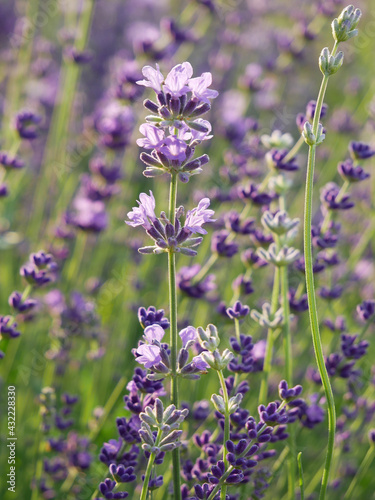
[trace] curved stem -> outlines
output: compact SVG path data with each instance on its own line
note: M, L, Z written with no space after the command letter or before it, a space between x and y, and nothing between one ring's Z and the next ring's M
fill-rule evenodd
M176 270L175 253L171 249L168 253L168 270L169 292L170 324L170 338L171 360L171 403L178 407L179 403L178 383L178 379L176 375L177 369L177 343L178 339L177 326L177 301L176 278ZM181 500L180 465L180 455L179 448L175 448L172 452L173 472L174 498L177 500ZM176 207L177 187L177 177L174 172L171 176L169 203L169 220L174 225Z
M324 389L327 402L328 418L328 434L327 453L323 473L319 499L324 500L325 499L331 466L334 447L336 420L335 404L331 385L325 363L319 328L319 321L316 302L314 283L311 234L312 214L312 203L315 159L316 145L311 145L309 149L307 168L305 197L304 218L304 240L305 270L306 286L308 299L310 322L313 344L318 368ZM329 76L324 74L321 84L317 100L312 128L316 137L324 98L327 87ZM335 42L331 55L334 56L337 50L338 43Z
M300 495L300 499L303 500L304 500L305 497L304 492L304 479L302 463L302 452L299 452L297 458L299 474Z
M327 452L320 493L320 500L325 498L331 464L334 445L336 421L336 416L334 398L329 378L325 364L322 346L319 329L319 322L316 303L314 284L311 233L312 205L313 181L315 158L315 151L316 145L309 147L306 184L305 205L304 234L305 272L311 330L314 349L317 363L327 401L328 411L328 437ZM316 116L321 114L319 109Z

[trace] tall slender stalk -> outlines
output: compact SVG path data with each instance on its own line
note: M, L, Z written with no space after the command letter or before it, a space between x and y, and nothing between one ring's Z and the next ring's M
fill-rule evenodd
M225 467L227 468L229 463L228 464L227 456L226 443L230 438L229 403L228 393L227 388L225 382L224 376L221 370L217 372L218 374L222 390L225 406L225 420L224 427L223 450L223 459ZM227 486L223 485L221 489L220 496L220 500L225 500L226 496Z
M312 214L312 202L315 160L316 144L309 146L306 181L304 219L304 244L306 285L309 309L310 322L313 344L318 367L327 400L328 416L328 438L326 459L322 478L320 494L320 500L325 499L331 465L334 445L336 422L336 417L335 404L331 385L325 363L322 345L319 328L319 321L316 302L314 283L311 234ZM317 101L312 128L314 135L317 136L320 116L329 76L324 75L322 81ZM334 56L337 50L337 43L336 41L331 55Z
M171 403L178 407L179 403L178 380L176 375L177 367L177 342L178 338L177 327L177 302L176 279L176 269L175 254L172 248L168 253L168 270L169 292L170 326L171 372ZM179 448L172 450L173 474L174 498L177 500L181 499L180 464L180 455ZM172 224L174 223L176 207L177 187L177 175L172 173L171 177L169 201L169 219Z
M268 392L268 382L269 376L271 369L273 348L274 338L274 329L268 329L266 349L263 370L263 375L260 387L259 398L259 403L263 405L266 401ZM275 267L274 279L272 295L271 306L271 314L274 315L277 310L279 297L280 283L280 267Z

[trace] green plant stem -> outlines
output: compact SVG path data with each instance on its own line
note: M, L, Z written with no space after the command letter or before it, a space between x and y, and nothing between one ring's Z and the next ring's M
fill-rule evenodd
M304 479L302 463L302 452L299 452L297 456L298 468L299 472L299 476L300 494L300 500L304 500L305 496L304 493Z
M316 145L311 145L309 149L307 168L305 199L304 230L305 275L309 309L310 322L313 344L318 368L326 396L328 413L328 438L326 459L321 484L319 500L325 499L331 465L334 446L336 419L335 404L331 385L325 364L321 339L319 329L319 324L314 285L313 264L311 234L312 214L312 203L315 159ZM324 75L321 85L317 101L312 129L315 136L317 135L320 115L329 77ZM337 43L335 43L332 53L333 57L337 49Z
M239 319L235 318L234 320L235 326L235 330L237 341L240 342L240 324Z
M263 375L260 387L259 398L259 404L263 404L266 402L268 391L268 381L271 369L272 361L273 348L274 338L274 333L273 329L269 328L267 335L267 340L265 356L263 370ZM280 283L280 267L275 267L274 279L272 295L271 306L271 314L273 315L276 313L278 306Z
M353 495L355 489L358 483L362 480L369 468L375 456L375 446L371 445L366 454L363 460L360 465L356 474L352 480L342 500L352 499L356 498Z
M287 154L283 160L284 162L288 162L290 160L297 154L304 143L304 139L302 135L301 135L298 140L293 147Z
M149 457L144 480L141 493L140 500L145 500L147 499L148 491L148 487L152 469L156 455L155 453L151 453Z
M177 302L176 279L176 269L175 254L172 249L168 251L168 270L169 292L170 324L170 338L171 360L171 403L178 407L179 403L178 383L177 372L177 343L178 339L177 324ZM177 500L181 500L180 473L180 455L179 448L175 448L172 452L173 472L174 498ZM174 225L176 207L177 187L177 177L175 173L171 173L171 177L169 201L169 220Z
M223 451L223 458L224 464L227 469L228 465L226 443L230 438L229 403L227 388L225 383L225 379L222 371L217 371L220 382L223 394L224 401L225 405L225 419L224 428ZM220 500L226 500L226 492L227 488L224 484L221 489L220 496Z
M283 331L284 356L285 358L285 377L290 387L293 383L292 344L290 326L290 312L288 296L288 270L287 266L282 266L280 269L281 285L281 293L282 299L284 320ZM295 434L293 426L291 426L289 434L289 444L291 453L288 459L288 492L290 500L295 498L295 489L296 479L295 475L296 471L296 449Z

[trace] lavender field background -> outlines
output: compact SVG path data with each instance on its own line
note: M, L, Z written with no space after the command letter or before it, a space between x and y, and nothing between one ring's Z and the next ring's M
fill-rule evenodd
M331 23L347 5L340 0L316 1L199 0L186 2L170 0L2 0L0 4L0 340L1 464L0 498L20 500L122 498L144 498L143 478L150 454L142 450L139 414L159 396L166 408L172 400L168 375L162 382L146 379L154 365L137 362L139 342L151 343L144 330L151 325L165 331L163 342L169 342L170 323L184 333L177 338L198 361L191 371L198 379L180 376L178 410L189 409L178 434L181 492L175 493L172 462L179 454L168 449L151 470L152 490L146 492L148 499L323 499L320 486L327 448L327 402L314 355L306 293L303 239L305 186L308 146L301 136L306 119L312 123L322 76L318 63L322 48L333 46ZM339 44L345 58L341 69L330 77L321 116L326 138L316 149L312 219L312 238L317 307L324 354L336 406L337 426L326 499L375 499L375 376L374 361L375 279L374 256L375 228L375 137L375 2L363 0L354 5L362 10L357 36ZM163 127L162 105L151 88L136 82L147 80L143 67L159 68L163 76L188 61L196 77L211 72L213 94L200 101L206 122L186 120L200 162L178 176L177 206L186 207L180 221L190 236L203 238L199 245L176 252L178 325L172 323L168 283L168 259L158 242L154 254L137 250L155 243L140 225L148 230L156 221L136 223L132 213L141 193L154 194L158 224L167 223L170 177L158 156L158 176L142 175L154 167L148 155L164 141L147 146L140 128L152 114L151 124ZM227 429L233 445L250 436L252 415L258 425L254 439L257 447L248 465L237 464L229 484L222 483L219 461L228 468L241 452L225 445ZM219 369L210 367L201 351L211 352L195 329L215 324L220 337L219 352L233 352L234 358ZM9 386L15 391L16 485L13 493L8 482L9 462ZM227 389L230 397L242 394L229 422L210 399L213 394L224 396ZM283 243L296 251L278 268L274 256ZM110 464L125 465L127 480L111 475ZM209 198L199 221L187 213ZM303 386L286 397L278 385L285 379L290 387ZM272 337L273 347L266 372L264 359ZM181 138L177 123L165 132ZM172 147L162 145L170 167ZM226 378L226 390L220 393L220 376ZM296 459L300 451L303 467L303 478ZM275 214L288 211L280 223ZM263 424L270 437L262 441Z

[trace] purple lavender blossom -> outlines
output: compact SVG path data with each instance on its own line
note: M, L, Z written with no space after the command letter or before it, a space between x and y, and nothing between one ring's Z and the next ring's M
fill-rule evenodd
M353 141L349 143L349 150L350 154L354 161L355 160L362 160L367 159L375 155L375 150L371 148L372 147L368 144L361 142L359 142Z
M141 364L143 364L146 368L150 368L154 365L158 364L161 360L160 351L160 347L153 345L142 344L137 348L136 353L137 354L136 361Z
M153 344L154 340L158 343L160 343L165 333L164 329L160 326L156 324L148 326L147 326L144 331L144 337L149 344Z
M199 202L197 207L192 210L187 212L185 223L184 227L193 233L203 234L207 234L207 232L202 226L203 224L216 221L211 217L214 215L214 211L207 208L210 206L210 202L209 198L204 198Z
M197 332L195 328L191 326L188 326L179 332L179 335L182 341L184 349L188 342L195 341L197 338Z
M153 223L156 219L156 216L154 211L155 207L155 199L151 190L150 191L150 195L143 193L139 194L140 202L137 199L138 207L133 207L132 211L127 214L127 215L130 220L125 222L129 225L133 227L142 226L147 230L151 228L150 219Z
M370 177L370 174L364 171L362 167L358 165L356 166L354 165L352 160L349 159L345 161L338 164L338 171L342 178L347 181L352 183L362 181Z
M193 69L190 63L184 61L184 63L176 65L168 74L165 80L164 88L165 92L170 93L172 97L177 98L185 94L189 91L189 87L187 87L188 82L191 77L193 73Z
M212 84L212 77L211 73L207 72L196 78L190 78L188 85L192 92L194 97L198 100L205 102L209 104L210 102L209 100L217 97L219 92L207 88Z

